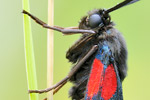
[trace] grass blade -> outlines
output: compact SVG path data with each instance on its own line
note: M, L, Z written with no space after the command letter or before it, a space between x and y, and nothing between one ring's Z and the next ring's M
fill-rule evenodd
M27 15L23 15L24 25L24 39L25 53L26 67L27 79L28 85L28 89L32 89L33 90L37 89L37 83L36 72L35 63L34 54L33 47L32 38L31 29L31 25L29 17ZM29 11L29 1L27 0L23 0L23 9L27 11ZM32 100L38 100L38 94L34 94L36 93L32 94L29 94L29 99Z
M51 87L53 84L53 63L54 61L53 60L53 55L54 57L53 52L54 44L53 40L54 42L53 30L48 30L47 35L47 87ZM55 26L53 25L54 15L54 0L48 0L48 24L51 26ZM48 92L47 96L48 98L48 100L53 100L53 91L49 91L51 92Z

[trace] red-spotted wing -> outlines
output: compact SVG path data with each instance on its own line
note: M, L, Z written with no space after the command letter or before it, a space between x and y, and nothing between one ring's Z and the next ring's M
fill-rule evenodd
M99 48L99 50L98 50L92 66L86 90L85 99L86 100L123 100L122 91L122 86L119 75L118 76L118 71L116 66L114 60L112 53L109 47L105 41L104 43L100 43Z

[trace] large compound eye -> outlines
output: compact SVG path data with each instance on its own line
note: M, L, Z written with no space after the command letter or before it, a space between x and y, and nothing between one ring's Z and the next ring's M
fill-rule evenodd
M102 21L101 16L97 14L94 14L90 16L89 19L89 24L91 28L94 28L98 26L98 24L99 26Z

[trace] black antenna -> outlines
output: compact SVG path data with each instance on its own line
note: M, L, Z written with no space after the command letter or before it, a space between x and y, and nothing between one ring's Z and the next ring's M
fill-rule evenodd
M105 14L107 14L122 7L136 2L140 0L126 0L122 2L113 7L108 9L108 10L105 11Z

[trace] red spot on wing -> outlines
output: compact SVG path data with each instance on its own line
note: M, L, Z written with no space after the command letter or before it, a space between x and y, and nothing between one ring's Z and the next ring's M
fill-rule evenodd
M93 65L91 71L88 83L87 89L88 91L87 90L87 95L90 100L92 100L92 97L98 93L101 85L100 84L103 77L102 76L103 69L103 65L100 60L96 59L94 59Z
M101 97L105 100L109 100L115 93L117 89L117 79L115 70L112 64L110 65L109 65L105 71L104 79L102 84L102 88Z

